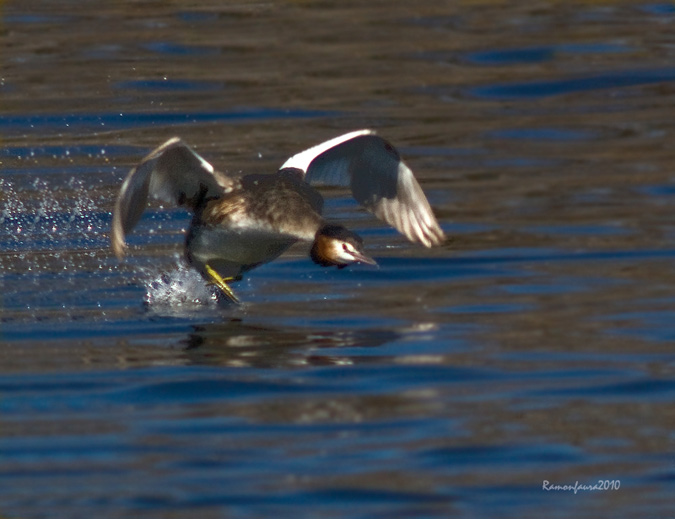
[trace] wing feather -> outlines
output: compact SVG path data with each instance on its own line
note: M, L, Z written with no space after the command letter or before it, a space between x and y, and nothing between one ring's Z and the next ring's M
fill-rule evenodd
M178 138L174 137L151 152L128 174L121 188L114 208L111 235L111 245L116 256L121 259L124 255L126 246L125 241L126 235L131 232L140 219L147 206L149 196L193 210L196 204L203 198L220 196L232 188L232 181L226 176L214 170L213 166L196 153Z
M312 185L350 186L354 199L380 219L391 225L413 242L419 242L428 247L442 243L445 237L421 188L410 169L402 160L397 150L386 140L374 134L373 130L358 130L327 141L293 156L281 168L295 167L305 172L305 180Z

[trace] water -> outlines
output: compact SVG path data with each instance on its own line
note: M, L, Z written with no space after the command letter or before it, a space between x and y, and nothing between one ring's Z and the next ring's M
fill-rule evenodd
M630 2L528 4L507 2L322 4L196 2L71 4L29 1L0 3L0 291L0 517L310 517L314 518L579 517L667 517L673 515L675 258L673 132L675 11L670 4ZM369 126L396 143L419 178L450 241L431 251L411 244L363 212L341 191L326 192L329 213L362 235L380 267L357 266L338 271L315 267L301 245L234 286L244 305L236 308L216 301L211 290L180 259L188 214L153 205L130 238L130 256L120 264L107 247L111 208L123 177L139 158L167 138L179 134L215 165L230 173L274 171L289 155L338 134Z

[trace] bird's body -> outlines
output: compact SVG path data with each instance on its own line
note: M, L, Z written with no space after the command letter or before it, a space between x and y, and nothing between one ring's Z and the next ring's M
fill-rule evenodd
M253 174L235 178L218 172L178 138L171 139L148 155L127 177L122 187L115 207L111 237L113 249L118 257L123 257L125 249L125 236L138 222L150 195L185 207L193 212L193 219L186 236L185 247L187 261L233 300L237 300L228 284L249 270L275 259L297 241L313 242L310 256L317 264L343 266L353 262L376 263L362 252L362 239L342 226L329 223L322 216L323 198L311 184L349 185L356 200L411 239L429 246L441 243L444 236L419 185L394 148L386 141L365 129L331 140L291 157L276 174L264 175Z
M210 264L225 277L235 278L259 265L274 260L298 240L312 241L324 221L321 216L322 202L320 194L301 180L290 176L278 175L249 175L239 180L232 192L206 202L195 214L191 228L186 237L186 248L188 261L196 265Z

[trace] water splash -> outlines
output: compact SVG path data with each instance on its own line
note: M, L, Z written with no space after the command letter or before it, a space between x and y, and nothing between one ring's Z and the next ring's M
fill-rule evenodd
M100 207L105 202L92 193L92 186L86 185L82 179L72 177L66 183L54 182L41 178L34 179L30 184L18 184L6 179L0 179L0 225L0 244L5 252L29 251L36 252L50 252L77 249L99 249L107 247L107 233L111 217L109 211L101 211Z
M146 293L144 297L144 302L147 307L158 313L182 314L202 310L204 306L214 308L218 306L220 298L217 289L206 284L201 275L192 268L177 254L175 263L172 268L159 270L151 267L141 269L141 281L146 287Z

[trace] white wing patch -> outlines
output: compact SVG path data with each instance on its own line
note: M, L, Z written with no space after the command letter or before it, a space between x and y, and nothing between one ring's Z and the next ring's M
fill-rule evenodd
M288 168L297 168L307 173L310 164L315 158L330 149L342 143L362 135L374 134L375 132L369 129L362 129L339 136L296 154L287 160L281 167L281 169Z
M337 137L295 155L285 162L282 168L296 168L305 172L305 180L311 185L349 186L355 199L376 216L394 227L412 241L419 242L428 247L441 244L445 238L425 195L411 170L403 161L394 146L367 128Z

